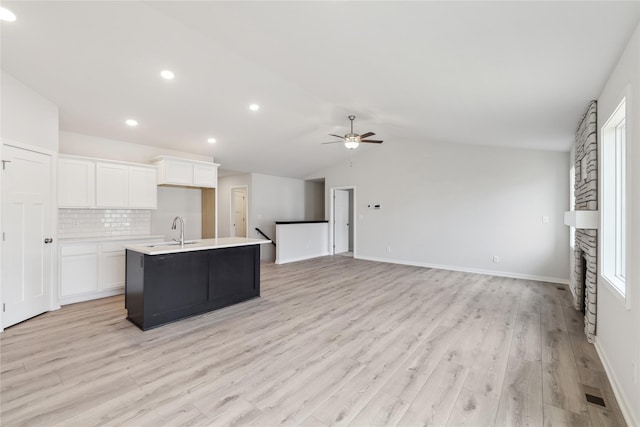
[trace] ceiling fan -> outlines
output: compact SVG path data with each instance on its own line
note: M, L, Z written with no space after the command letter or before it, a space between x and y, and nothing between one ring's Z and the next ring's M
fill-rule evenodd
M364 139L376 134L372 132L368 132L361 135L354 133L353 128L353 122L357 116L353 115L349 115L348 118L351 122L351 131L347 135L341 136L333 134L328 134L331 136L342 139L339 141L326 142L322 144L330 144L344 142L345 148L352 150L358 147L360 143L375 143L379 144L383 142L382 140L376 140Z

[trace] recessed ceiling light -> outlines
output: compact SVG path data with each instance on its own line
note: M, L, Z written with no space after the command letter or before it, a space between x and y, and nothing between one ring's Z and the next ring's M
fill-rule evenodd
M208 137L207 142L211 144L216 143L216 139L214 138L209 138Z
M175 75L172 71L168 70L162 70L160 74L163 78L167 80L171 80L174 79Z
M132 119L129 119L125 121L126 124L131 127L134 127L138 125L138 122L136 120Z
M3 21L12 22L16 20L16 15L12 12L4 7L0 7L0 21Z
M254 111L258 111L260 108L261 107L257 104L251 104L249 107L250 110Z

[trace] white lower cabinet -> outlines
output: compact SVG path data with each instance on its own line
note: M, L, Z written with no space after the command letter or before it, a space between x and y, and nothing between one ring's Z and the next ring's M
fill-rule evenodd
M124 245L130 244L151 243L162 242L162 237L145 240L128 240L90 243L59 243L59 304L63 305L100 298L116 295L124 292L126 268L126 262Z
M122 243L117 244L102 244L102 269L100 289L104 290L123 289L125 284L126 261L125 256L125 251Z
M73 245L60 245L60 282L64 285L60 287L60 298L67 298L75 295L91 293L98 291L98 244L75 244Z

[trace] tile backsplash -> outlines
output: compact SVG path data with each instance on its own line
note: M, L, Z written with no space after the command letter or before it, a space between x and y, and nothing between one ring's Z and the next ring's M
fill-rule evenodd
M123 209L59 209L58 214L58 239L94 237L104 237L151 234L151 210Z

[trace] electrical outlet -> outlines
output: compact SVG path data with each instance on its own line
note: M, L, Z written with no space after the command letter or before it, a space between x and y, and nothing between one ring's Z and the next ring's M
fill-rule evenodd
M542 223L549 223L549 216L545 216L547 215L543 216L542 217Z
M386 251L388 252L386 253L391 253L391 246L387 246Z
M499 257L497 256L493 256L493 263L499 263Z

